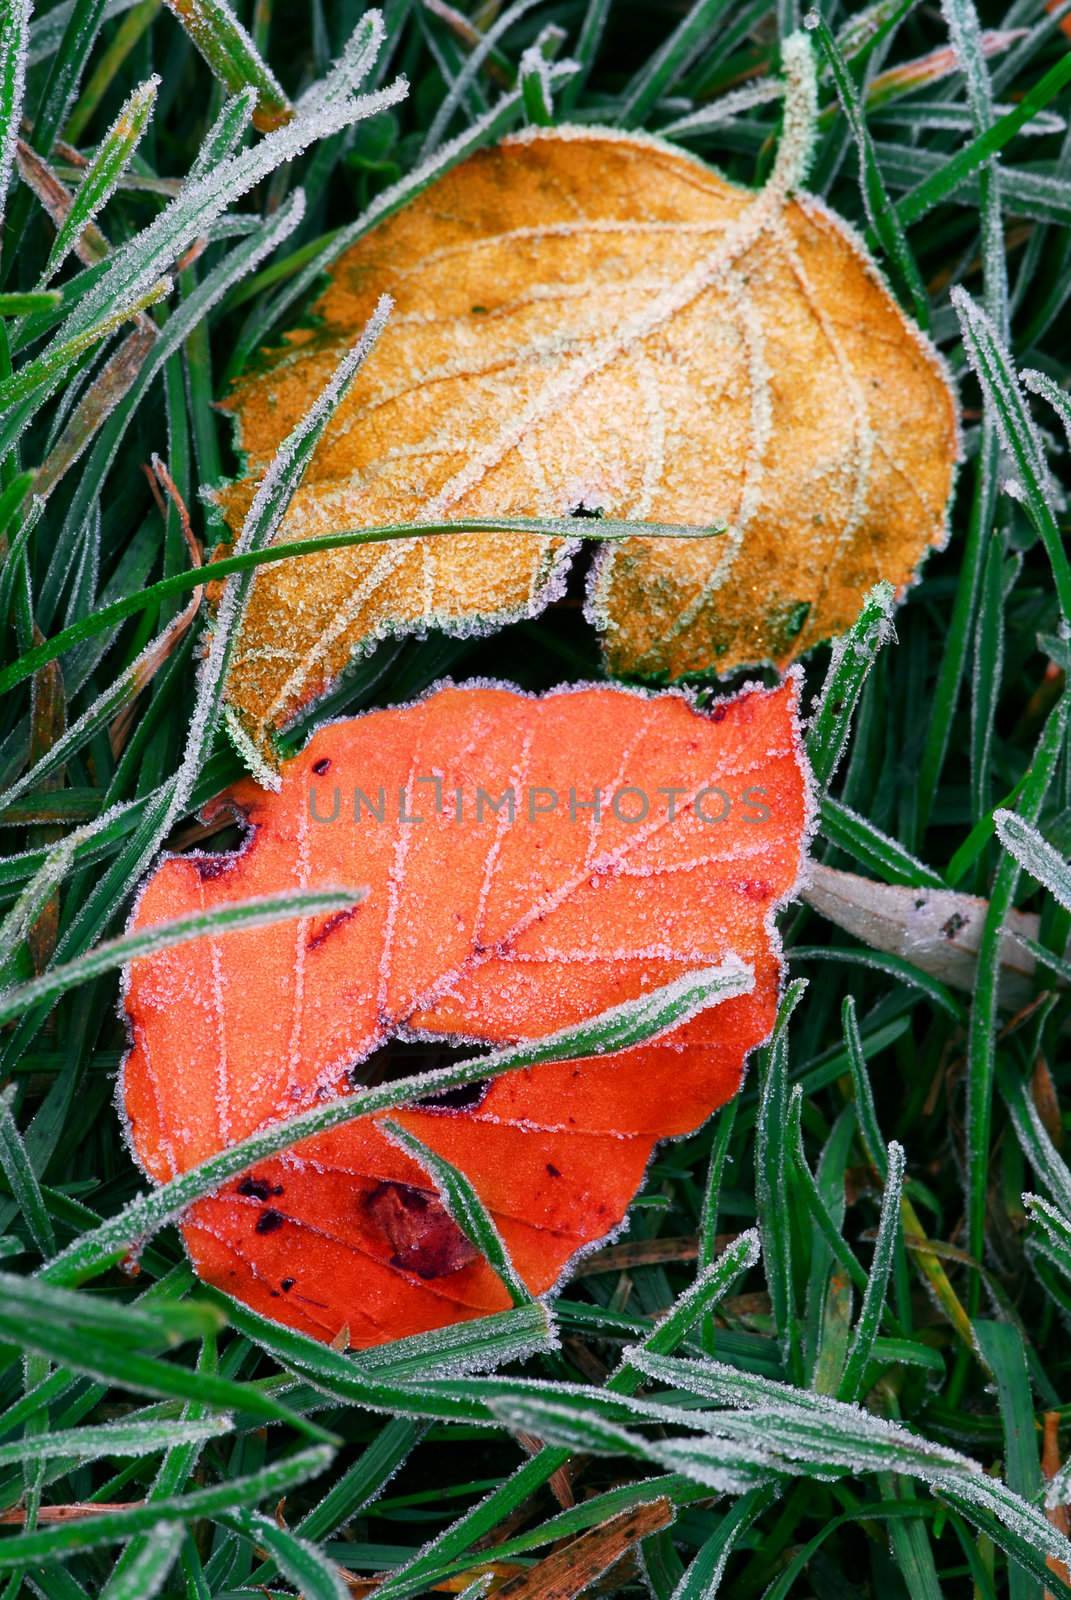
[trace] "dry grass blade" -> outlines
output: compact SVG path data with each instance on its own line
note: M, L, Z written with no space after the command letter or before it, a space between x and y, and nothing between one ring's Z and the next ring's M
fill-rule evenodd
M204 585L197 585L182 611L175 616L137 663L137 678L131 694L110 726L109 737L113 755L117 757L124 747L136 715L137 697L154 678L184 636L197 614L204 594ZM152 462L152 472L176 508L193 567L200 568L203 562L202 549L193 532L187 508L165 464L155 455Z
M73 203L73 195L45 159L21 138L16 145L16 162L20 176L34 194L58 231L66 219ZM109 252L108 242L97 225L90 221L72 247L82 264L89 266L103 259Z
M142 315L136 321L132 331L109 357L76 407L57 441L38 469L34 481L34 494L47 499L63 477L79 459L114 409L130 389L157 339L158 328L150 317Z
M625 1271L641 1266L696 1260L699 1250L697 1236L680 1238L663 1238L648 1240L636 1240L610 1246L581 1259L576 1272L577 1277L616 1271Z
M79 1521L106 1513L125 1511L145 1503L141 1501L112 1502L93 1501L81 1503L42 1505L36 1509L36 1521L42 1525L62 1524ZM25 1525L27 1518L26 1508L19 1506L0 1511L0 1526L20 1527Z
M675 1509L669 1500L663 1498L621 1513L585 1533L545 1558L523 1575L513 1578L495 1591L499 1600L573 1600L619 1561L643 1539L670 1526L675 1518Z

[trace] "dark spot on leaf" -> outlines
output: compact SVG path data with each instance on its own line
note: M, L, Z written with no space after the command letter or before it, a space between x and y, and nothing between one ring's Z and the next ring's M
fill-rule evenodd
M241 1195L253 1198L262 1202L267 1200L272 1192L271 1186L264 1180L248 1175L241 1180L237 1186L237 1192Z
M325 775L330 768L331 764L330 758L324 757L314 762L312 766L313 773L319 776Z
M306 949L312 951L318 948L336 931L350 920L357 910L355 906L334 913L325 919L324 923L307 938Z
M958 912L954 912L942 926L941 931L947 940L952 940L968 923L969 919Z
M553 1164L547 1161L546 1166L546 1172L553 1178L557 1178L561 1176L561 1171Z
M391 1251L389 1264L428 1280L444 1276L465 1267L478 1258L478 1253L436 1196L406 1184L387 1180L363 1196L361 1204L366 1214L384 1236Z
M719 723L723 721L728 713L728 708L723 705L717 705L712 709L711 716L713 721Z
M218 878L230 867L232 858L228 855L208 853L191 858L202 881L210 881Z
M255 1227L256 1234L268 1234L276 1231L281 1228L286 1220L282 1214L273 1209L269 1208L258 1217Z
M280 1287L283 1292L287 1293L293 1288L296 1281L293 1277L288 1277L281 1280Z

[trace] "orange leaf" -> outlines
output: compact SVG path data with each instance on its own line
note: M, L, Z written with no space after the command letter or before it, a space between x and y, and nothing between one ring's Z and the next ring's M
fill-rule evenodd
M391 1073L411 1041L499 1044L544 1036L734 954L754 968L754 987L646 1044L608 1056L512 1071L452 1103L419 1104L391 1116L470 1178L532 1293L551 1290L578 1251L593 1246L621 1224L657 1140L691 1131L736 1090L746 1054L770 1033L781 971L772 914L796 888L809 799L796 722L796 675L772 692L753 687L702 712L676 692L647 697L616 687L579 687L535 698L498 686L441 687L419 703L324 726L285 768L278 794L246 780L214 804L244 813L251 837L237 854L171 856L148 879L134 919L139 927L279 888L353 881L370 891L352 912L193 942L138 959L129 970L125 1004L133 1037L121 1084L133 1147L147 1174L162 1182L258 1129ZM344 1326L359 1347L507 1307L506 1289L447 1214L425 1172L367 1116L304 1142L194 1205L183 1220L186 1244L200 1276L269 1315L328 1341Z
M608 517L707 527L723 521L730 531L707 539L639 538L605 547L592 572L588 603L613 671L666 679L764 661L784 663L853 622L866 592L880 578L905 587L929 547L941 543L958 445L955 401L936 351L900 311L856 236L817 198L793 191L791 170L757 192L727 182L694 157L648 137L563 127L518 135L463 162L366 235L336 261L314 327L290 333L284 350L241 381L230 401L250 472L222 496L228 521L237 528L262 474L384 292L397 304L373 354L328 429L277 537L289 542L378 524L601 511ZM263 568L256 577L227 695L257 745L329 688L352 656L385 635L433 626L467 633L536 613L562 589L573 541L521 533L463 532L332 551Z

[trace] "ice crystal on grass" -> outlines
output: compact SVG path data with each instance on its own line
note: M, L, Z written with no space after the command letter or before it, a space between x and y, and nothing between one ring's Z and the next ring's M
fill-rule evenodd
M426 162L435 154L470 85L476 78L484 62L504 33L537 4L539 0L515 0L492 23L469 55L434 115L420 151L420 162Z
M22 109L27 63L31 7L30 0L10 0L0 21L0 222L4 216Z
M1067 773L1031 743L1069 665L1059 424L1071 423L1056 331L1067 301L1069 5L1019 1L985 33L970 2L853 4L829 18L850 82L821 67L813 122L790 6L532 6L392 5L387 22L343 7L175 0L207 44L217 82L154 0L0 1L0 187L8 218L0 299L0 548L0 823L2 1014L32 998L0 1046L3 1563L15 1588L116 1600L289 1591L338 1600L340 1583L403 1600L450 1589L577 1590L608 1550L625 1556L598 1586L674 1597L857 1590L1068 1596L1066 1370L1060 1339L1071 1305L1071 1180L1063 1156ZM700 930L766 879L763 837L614 851L612 796L654 762L650 740L608 751L588 726L549 743L561 796L603 806L528 839L485 805L477 843L451 792L481 778L495 802L547 753L538 736L497 751L494 721L436 744L424 692L447 671L480 681L458 694L489 696L523 673L518 719L594 692L545 693L593 670L593 639L561 581L593 537L635 567L618 616L664 641L688 608L704 677L734 667L729 604L765 617L780 658L809 644L818 582L860 581L831 630L852 639L806 671L821 861L780 935L813 976L767 1067L710 1129L661 1143L635 1202L656 1120L695 1128L712 1022L762 1006L775 983L760 959L688 966ZM230 588L220 639L180 631L204 574L149 498L142 467L160 451L209 548L220 531L203 498L235 465L213 405L251 367L269 375L279 430L256 455L230 530L239 536L256 485L387 289L399 308L321 444L365 438L420 490L367 560L391 603L357 647L410 625L388 592L412 552L415 634L438 624L477 634L561 594L544 621L496 637L399 639L337 682L321 715L370 711L361 775L339 776L339 726L281 739L293 762L333 761L316 780L321 815L338 780L345 821L264 820L281 798L245 783L250 812L189 816L272 748L226 707L240 750L221 737L219 691L251 578ZM476 527L412 535L444 483L418 479L444 442L479 455L531 406L537 383L571 365L714 251L710 168L632 127L646 122L710 154L736 203L766 230L694 313L695 348L663 322L583 390L605 392L606 442L578 410L561 461L537 426L517 447L537 498L489 501ZM114 1014L113 935L167 826L187 883L199 941L142 956L173 1033L152 1047L168 1123L162 1185L141 1196L105 1101L126 1035ZM918 458L904 443L919 404L904 371L930 359L904 319L868 320L886 290L852 230L799 187L803 170L840 217L877 223L879 266L898 216L924 285L915 314L961 371L960 332L983 382L965 372L970 445L949 548L888 626L941 509L916 493L954 434L925 414ZM597 1204L630 1153L636 1162L613 1201L629 1244L601 1251L553 1303L560 1340L541 1301L483 1316L463 1298L473 1250L531 1275L532 1241L585 1218L598 1238ZM380 1268L468 1319L345 1355L339 1339L396 1329L365 1266L348 1295L330 1241L360 1226ZM449 615L476 554L507 537L562 546L515 606ZM301 896L302 884L369 883L377 897L243 934L218 921L254 889ZM247 1256L265 1315L194 1282L162 1224L195 1218L212 1228L197 1248ZM487 185L485 239L458 164L526 119L537 125L475 162L543 161L550 181L507 216L508 185ZM445 958L470 906L481 1001L531 999L531 1039L493 1038ZM505 951L496 939L504 889L534 907L573 842L582 894ZM407 427L478 356L490 435L466 414ZM427 819L400 845L394 811L353 824L348 788L382 783ZM156 67L163 78L150 129L113 188L125 133L114 121ZM307 314L315 275L328 266L365 299L342 331ZM903 515L918 541L859 617L871 554ZM365 125L345 120L394 59L419 91ZM84 346L77 341L165 276L180 281L167 306ZM246 549L296 573L307 559L264 505ZM347 501L323 553L341 568L379 512ZM553 1007L595 984L603 954L609 1005L563 1036ZM701 498L662 511L658 474L675 456ZM371 994L381 1045L363 1054L338 1036ZM969 1111L969 1240L959 1226L963 1100ZM706 422L686 456L674 375ZM254 356L301 304L284 365ZM946 292L983 276L985 323ZM284 866L275 885L242 881L267 846ZM383 769L398 701L411 759ZM849 519L813 523L833 474ZM262 144L251 111L300 124ZM318 370L292 404L284 379L308 360ZM428 1039L418 1005L455 1007ZM407 1153L381 1133L423 1118ZM278 1122L254 1102L276 1072ZM750 557L784 556L784 590ZM346 1453L294 1448L325 1429ZM589 188L560 184L587 151ZM57 294L32 295L52 253ZM293 636L279 623L258 641L275 652ZM867 359L833 370L858 333ZM395 382L397 411L363 408ZM441 109L435 154L413 164ZM329 873L324 840L353 848ZM290 1301L323 1325L299 1335Z
M318 142L398 103L407 93L407 85L401 80L386 88L361 97L345 96L307 115L298 115L282 129L267 135L257 145L237 153L188 185L156 220L115 253L107 271L87 293L58 332L57 338L72 337L85 329L104 306L130 305L157 276L160 262L173 262L212 221L271 173Z
M155 73L131 95L104 136L92 161L83 176L69 212L60 225L39 281L42 287L51 281L83 232L112 197L147 127L155 102L160 80Z
M382 50L386 36L382 13L376 9L365 14L350 36L341 54L324 77L312 86L297 104L300 115L318 112L355 93L372 70Z

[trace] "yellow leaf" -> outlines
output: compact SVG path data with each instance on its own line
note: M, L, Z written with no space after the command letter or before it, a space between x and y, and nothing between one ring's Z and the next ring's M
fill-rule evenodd
M470 517L563 517L581 508L621 519L730 528L712 539L636 538L602 546L590 573L588 615L602 631L610 670L665 679L791 658L848 626L877 579L907 586L928 548L941 543L959 442L955 401L939 356L898 307L855 236L821 201L795 191L791 151L761 192L730 184L693 157L650 137L563 126L525 132L458 165L338 258L314 328L293 332L270 366L242 379L231 399L249 475L223 493L227 521L238 527L260 475L385 291L397 302L385 332L327 431L277 537L292 541L366 526ZM330 687L352 656L386 634L431 626L471 633L539 612L561 590L576 542L525 533L472 532L353 547L260 569L229 681L228 698L256 744Z

